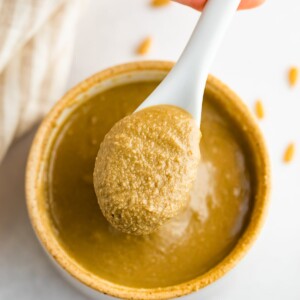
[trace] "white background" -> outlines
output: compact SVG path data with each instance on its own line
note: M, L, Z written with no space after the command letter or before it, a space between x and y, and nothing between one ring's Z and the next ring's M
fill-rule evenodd
M287 84L287 71L290 65L300 65L300 1L292 0L269 0L264 6L255 10L238 13L215 60L212 73L225 82L242 97L251 110L256 99L262 98L266 111L266 117L260 124L266 138L272 163L273 184L270 210L265 226L256 244L239 265L221 280L196 294L187 297L187 299L233 300L242 299L278 299L300 300L300 155L296 154L295 160L289 165L282 164L282 157L285 146L291 141L300 143L300 83L292 90ZM72 86L86 77L108 66L140 58L136 56L134 50L141 39L148 35L154 36L153 50L146 59L157 59L176 60L184 46L198 17L198 13L175 4L165 8L155 9L150 7L147 0L91 0L84 12L79 24L73 63L68 87ZM85 297L68 285L53 268L38 244L29 223L25 206L24 191L24 172L27 154L33 135L33 131L14 144L0 168L0 300L33 299L46 300L59 299L70 300L85 299Z

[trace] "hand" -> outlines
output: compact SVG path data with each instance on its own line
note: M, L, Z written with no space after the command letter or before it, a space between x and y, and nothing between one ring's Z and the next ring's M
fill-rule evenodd
M202 10L205 5L205 2L206 4L207 0L173 0L175 1L182 4L186 5L198 10ZM266 0L242 0L240 4L239 9L246 9L253 8L261 4Z

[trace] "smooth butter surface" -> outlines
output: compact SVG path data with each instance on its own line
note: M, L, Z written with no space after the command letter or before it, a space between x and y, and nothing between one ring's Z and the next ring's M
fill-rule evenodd
M133 111L158 84L154 82L144 82L115 87L91 99L78 108L66 121L54 142L48 170L48 189L49 212L56 233L60 242L69 254L88 270L103 278L123 285L144 288L169 286L189 280L204 273L223 259L234 247L246 224L251 201L251 190L249 170L242 145L232 124L218 112L210 100L205 98L201 128L202 135L201 148L202 161L198 171L199 175L192 193L190 206L184 213L164 226L156 233L146 236L135 236L123 234L115 229L106 221L99 208L93 186L92 176L96 157L99 146L105 135L116 122Z

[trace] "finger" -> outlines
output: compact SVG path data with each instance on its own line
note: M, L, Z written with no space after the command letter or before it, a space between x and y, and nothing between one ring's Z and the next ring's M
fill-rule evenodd
M239 8L240 9L248 9L256 7L260 5L266 1L264 0L242 0L240 5Z
M207 0L173 0L175 1L182 4L186 5L198 10L202 10L205 5L205 2L206 4ZM253 8L262 4L265 0L242 0L241 5L240 3L239 9L246 9Z

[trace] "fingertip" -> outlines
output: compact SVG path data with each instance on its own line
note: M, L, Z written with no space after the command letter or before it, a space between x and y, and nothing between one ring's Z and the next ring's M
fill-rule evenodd
M195 9L200 11L204 8L205 4L208 1L206 0L173 0L173 1L183 4L187 6L189 6Z
M254 8L261 5L266 1L264 0L242 0L240 6L239 4L239 9L249 9Z
M174 1L191 7L195 9L200 11L203 10L204 7L207 1L208 0L172 0ZM265 0L242 0L240 6L239 4L239 9L250 9L259 6L265 2Z

